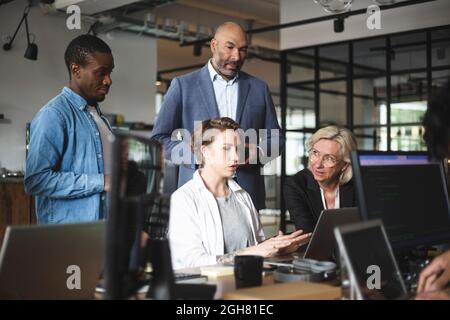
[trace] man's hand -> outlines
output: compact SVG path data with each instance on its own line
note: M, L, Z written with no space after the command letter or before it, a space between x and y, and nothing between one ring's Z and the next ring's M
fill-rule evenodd
M259 151L256 144L245 144L245 160L244 164L249 164L253 165L254 164L258 164L258 153Z
M150 239L150 237L148 233L144 231L142 231L141 234L140 244L141 248L146 248L147 244Z
M423 292L417 295L415 299L418 300L450 300L450 289L446 289L448 290L433 291L429 292Z
M104 190L105 192L109 192L110 188L110 176L108 175L104 175Z
M417 289L417 293L440 290L444 288L450 280L450 251L448 251L438 256L421 272Z

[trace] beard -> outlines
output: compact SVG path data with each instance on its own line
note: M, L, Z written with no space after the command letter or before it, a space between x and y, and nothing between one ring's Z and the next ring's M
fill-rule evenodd
M218 71L219 74L222 75L226 76L228 78L233 78L237 75L241 68L243 64L241 61L224 60L220 59L219 59L218 63L216 63ZM227 66L231 66L234 68L232 69L228 69Z

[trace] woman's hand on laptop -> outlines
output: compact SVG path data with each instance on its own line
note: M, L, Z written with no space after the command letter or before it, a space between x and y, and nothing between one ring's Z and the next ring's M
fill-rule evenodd
M419 278L419 282L417 288L417 293L440 290L444 288L450 280L450 250L436 257L421 273Z
M243 250L240 254L251 254L260 255L266 258L273 257L277 255L285 255L291 253L295 251L302 245L308 243L312 233L304 234L302 230L298 230L288 235L284 235L280 230L278 235L267 240L255 246Z
M291 244L287 246L279 248L278 255L286 255L291 253L297 251L299 247L308 243L311 237L312 233L303 233L303 230L298 230L288 235L284 235L280 230L277 236L274 238L278 238L289 239L291 242Z

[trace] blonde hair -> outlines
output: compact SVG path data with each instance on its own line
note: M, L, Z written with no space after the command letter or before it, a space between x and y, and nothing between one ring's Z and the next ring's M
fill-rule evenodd
M357 143L356 139L351 131L344 127L334 125L330 126L324 127L314 133L308 142L308 152L321 139L331 140L339 143L340 147L340 157L342 161L349 164L345 170L341 174L339 178L339 184L342 185L346 183L351 180L353 175L350 156L351 152L352 151L357 149ZM307 166L310 167L310 162Z
M209 130L214 129L222 132L228 129L235 130L240 129L239 124L232 119L227 117L218 118L202 121L202 123L195 128L191 140L191 148L194 154L196 160L200 167L203 167L204 161L201 149L202 146L207 146L214 141L214 134L210 135L211 134L206 135L205 133Z

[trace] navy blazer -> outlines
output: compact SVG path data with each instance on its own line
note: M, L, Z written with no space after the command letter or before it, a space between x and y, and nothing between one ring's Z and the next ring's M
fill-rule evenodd
M319 184L317 182L309 169L303 169L294 175L287 178L284 187L284 198L286 207L290 214L291 220L293 220L296 230L301 229L307 232L313 232L321 212L324 208L321 196ZM339 187L340 204L340 208L356 206L356 200L353 180L351 180L347 183Z
M152 138L163 144L165 148L165 158L180 166L179 171L178 188L191 179L196 168L194 158L190 149L190 135L183 135L182 142L170 137L174 131L181 128L187 130L183 134L192 133L196 122L220 117L213 86L207 64L197 71L173 79L164 99L163 105L155 123L152 133ZM272 159L278 156L284 146L284 138L281 133L272 99L267 84L263 81L241 71L238 80L238 96L236 116L236 121L244 131L251 128L258 130L263 129L269 129L268 134L259 145ZM262 165L247 165L239 168L235 179L241 187L249 193L257 210L265 208L265 195L264 178L261 174ZM272 142L275 146L275 150L279 150L278 154L272 154L267 150ZM278 129L278 135L271 134L270 129ZM176 153L176 159L171 156Z

